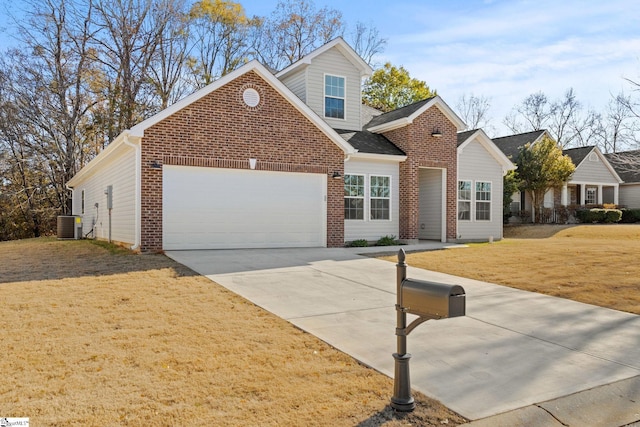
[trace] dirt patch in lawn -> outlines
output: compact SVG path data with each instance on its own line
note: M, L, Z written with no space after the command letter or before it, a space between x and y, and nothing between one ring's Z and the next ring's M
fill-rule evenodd
M473 244L466 248L408 254L407 261L411 266L504 285L520 289L561 297L636 314L640 314L640 263L637 258L640 251L640 225L615 224L609 225L554 226L540 225L505 227L505 240L491 244ZM386 257L390 261L397 262L397 257Z
M1 359L0 416L27 417L36 426L130 425L134 426L215 425L238 426L314 425L353 426L458 425L466 420L416 391L417 410L410 414L395 414L388 405L393 389L393 381L225 289L161 255L137 255L112 247L101 247L89 241L62 241L40 239L0 243L0 300L2 304L0 327Z

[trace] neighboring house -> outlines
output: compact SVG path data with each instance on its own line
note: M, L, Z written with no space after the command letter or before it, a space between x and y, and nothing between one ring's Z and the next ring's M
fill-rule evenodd
M619 194L619 203L621 206L633 209L640 209L640 150L606 154L606 158L616 171L623 181L620 185Z
M567 183L561 190L561 204L564 206L568 205L619 204L619 186L623 181L606 157L596 146L565 149L564 154L569 156L576 167L576 169Z
M570 157L576 168L570 179L561 188L551 189L544 195L543 207L552 209L559 206L580 205L590 205L607 203L618 204L619 186L622 181L610 163L596 146L582 147L563 150L563 154ZM551 137L546 130L542 130L492 139L502 152L515 163L521 149L527 144L534 144L542 139L545 135ZM515 214L520 211L531 211L532 207L531 197L528 192L518 192L513 195L513 200L510 211Z
M501 216L494 213L496 205L501 205L502 194L494 175L505 170L498 159L495 163L483 161L492 171L458 169L458 165L472 164L467 157L491 148L482 135L458 148L457 132L465 127L461 119L437 96L384 114L362 105L361 82L373 70L339 37L274 75L256 60L251 62L122 133L67 184L73 191L73 214L82 216L84 233L126 244L144 251L165 250L288 247L337 247L356 239L376 240L389 234L408 242L426 238L452 242L472 235L474 239L502 236L497 228L488 227L489 222L501 225ZM457 229L458 177L474 182L492 182L471 199L488 198L492 201L489 219L478 217ZM475 205L473 209L487 210L483 205Z
M489 238L501 239L503 230L503 177L510 170L516 167L492 141L483 130L479 129L458 133L458 238L465 241L478 240L485 240Z

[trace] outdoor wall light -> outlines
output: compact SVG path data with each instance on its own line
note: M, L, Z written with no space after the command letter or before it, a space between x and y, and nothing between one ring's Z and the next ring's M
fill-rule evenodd
M338 179L342 178L342 174L338 171L334 171L332 175L332 178L337 179Z
M151 168L156 169L161 169L162 167L162 166L158 160L153 160L151 163Z
M430 135L437 138L442 137L443 134L442 133L438 128L434 128L434 129Z

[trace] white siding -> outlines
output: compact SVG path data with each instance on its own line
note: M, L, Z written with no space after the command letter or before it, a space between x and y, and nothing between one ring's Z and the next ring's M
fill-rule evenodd
M399 233L399 166L397 162L390 162L367 160L356 160L352 159L345 163L345 174L356 174L365 175L365 220L345 220L345 241L348 242L359 239L365 239L371 241L377 240L382 237L389 235L398 237ZM391 220L369 220L369 175L386 176L391 176Z
M614 184L618 183L617 179L612 174L610 170L603 163L599 157L596 157L598 161L591 161L588 156L576 169L570 181L571 182L584 182L596 184L608 184L606 183Z
M442 174L442 169L420 169L419 174L419 220L418 239L438 240L442 239Z
M619 204L626 207L633 209L640 209L640 183L636 183L632 184L621 184L619 188Z
M458 180L467 180L472 181L471 221L458 221L458 240L487 240L491 237L497 240L502 238L503 232L503 207L502 203L503 191L503 175L501 166L479 142L473 141L466 145L458 157ZM491 220L476 221L475 216L475 185L477 181L486 182L491 182Z
M307 99L306 94L306 84L305 86L306 78L306 68L301 70L283 79L282 78L282 83L286 86L299 98L306 103Z
M134 244L135 240L136 204L135 196L136 176L136 155L134 148L123 146L119 152L103 162L95 171L76 185L73 191L73 214L82 216L83 222L83 235L89 233L95 225L96 237L105 240L109 238L109 212L107 208L107 197L105 193L107 186L112 185L113 205L111 216L111 240L117 242ZM85 193L85 207L84 214L82 214L82 193L83 189Z
M306 70L307 81L306 104L332 127L338 129L360 130L361 82L360 74L353 64L348 60L336 49L330 49L313 60L311 65ZM325 73L345 78L345 119L324 118L324 79Z

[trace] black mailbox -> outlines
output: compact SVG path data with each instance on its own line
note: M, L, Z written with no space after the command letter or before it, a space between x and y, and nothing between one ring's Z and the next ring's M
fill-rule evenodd
M465 292L464 288L458 285L454 285L411 279L404 279L401 284L400 306L408 313L429 318L436 319L465 316Z

